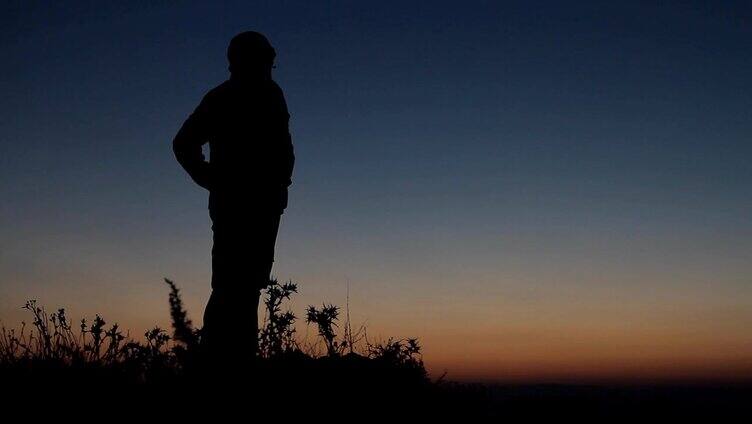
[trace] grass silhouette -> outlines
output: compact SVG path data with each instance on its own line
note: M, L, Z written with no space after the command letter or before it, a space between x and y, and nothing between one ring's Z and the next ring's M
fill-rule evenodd
M179 289L173 281L165 279L170 289L169 300L172 335L158 326L146 332L141 342L127 336L117 323L109 325L98 313L90 323L85 318L75 327L68 317L64 308L49 313L34 300L30 300L22 307L31 313L31 327L24 322L19 329L1 327L0 332L0 365L5 368L11 367L32 369L42 363L46 366L61 367L111 368L138 372L129 376L136 381L148 381L154 369L167 370L176 375L182 374L200 352L201 330L195 329L183 305ZM296 315L290 310L282 311L283 302L297 292L297 285L291 282L281 284L272 279L264 291L265 316L258 333L259 349L257 360L272 360L281 357L300 356L312 359L330 359L342 358L345 351L349 352L347 356L357 356L415 370L415 375L427 379L417 339L397 340L392 339L379 343L355 343L352 335L347 339L337 337L339 307L325 304L320 310L313 306L308 306L306 322L317 326L319 335L326 348L325 356L318 354L315 344L306 344L296 340Z
M62 308L50 313L32 299L23 306L31 315L31 325L0 329L0 397L8 406L26 406L37 415L48 412L54 420L79 409L90 416L103 413L117 416L126 404L157 411L158 416L194 418L199 412L215 419L241 416L263 420L317 419L332 422L351 422L363 419L381 421L510 419L596 418L600 421L647 417L706 417L717 419L745 412L752 388L748 383L731 387L645 387L534 384L522 385L459 384L441 378L431 382L425 369L418 339L390 339L379 342L369 341L364 326L353 332L349 319L349 304L342 324L339 307L329 304L306 308L305 323L317 327L318 338L314 343L298 339L295 327L298 317L284 305L299 291L296 283L271 280L263 292L264 318L257 334L259 349L255 357L243 350L243 338L250 335L238 334L238 349L209 364L201 349L201 331L190 321L176 284L167 279L172 333L158 327L146 331L140 340L133 339L116 324L109 324L99 315L73 323Z
M31 315L31 324L22 323L19 329L2 327L0 331L0 369L5 387L14 387L18 393L38 387L54 387L62 382L69 387L122 397L135 393L170 394L183 399L190 390L200 392L209 389L206 397L215 395L227 401L228 394L215 392L216 387L243 384L246 392L254 392L258 403L281 406L291 403L317 409L337 400L351 406L364 402L381 402L402 408L428 401L437 385L430 381L422 360L420 346L416 339L390 339L379 342L368 341L363 326L354 334L348 319L340 336L339 307L325 303L321 308L309 306L306 311L306 324L316 326L319 338L315 342L301 341L296 336L297 316L284 306L299 289L295 283L270 280L263 292L264 317L257 334L259 347L256 357L242 350L242 343L218 363L206 363L201 344L201 330L194 327L183 304L179 289L173 281L164 279L170 290L168 298L172 332L157 327L145 332L141 340L133 339L116 324L109 324L99 314L91 321L83 319L75 325L68 317L64 308L49 312L32 299L23 306ZM239 340L249 335L237 334Z

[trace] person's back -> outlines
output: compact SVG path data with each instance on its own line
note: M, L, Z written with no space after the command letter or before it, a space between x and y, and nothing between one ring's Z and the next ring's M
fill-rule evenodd
M283 209L287 205L278 202L284 199L283 194L289 184L293 162L292 147L288 130L288 113L281 90L273 80L247 81L231 78L208 93L196 113L207 114L202 119L206 121L210 150L210 208L213 213L224 213L225 209L232 210L265 207Z
M208 92L199 105L183 125L173 141L173 149L179 162L199 185L209 190L209 205L214 241L212 252L212 294L205 312L202 341L213 354L224 354L230 346L236 346L239 339L251 341L250 349L255 353L256 347L257 312L260 289L267 285L274 255L274 246L281 215L287 204L287 191L291 181L294 157L288 126L289 115L282 91L270 76L276 52L260 33L245 32L233 38L228 49L231 78ZM207 163L201 147L207 143L210 147L210 158Z

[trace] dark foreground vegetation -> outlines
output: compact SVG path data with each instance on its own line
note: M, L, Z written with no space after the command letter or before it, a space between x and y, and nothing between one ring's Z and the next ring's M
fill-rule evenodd
M340 308L332 305L308 306L304 320L318 331L316 341L300 341L295 326L298 317L283 305L298 291L293 282L282 284L272 280L263 293L264 319L258 334L237 334L236 348L218 357L202 351L201 330L194 328L183 305L178 288L171 280L165 280L170 289L169 302L172 327L170 332L158 327L146 332L140 340L131 338L116 324L108 324L99 314L92 320L71 321L64 309L49 312L32 300L25 304L32 320L14 329L3 328L0 337L0 374L5 401L36 405L54 403L67 410L84 404L88 408L142 405L182 414L221 410L231 414L240 411L249 416L292 417L324 416L332 419L353 413L379 415L383 412L404 418L430 415L430 406L442 396L445 383L431 381L424 367L417 339L392 339L376 342L369 340L364 327L353 330L348 317L342 321ZM258 355L253 356L249 341L252 336L258 340Z
M73 323L62 308L50 313L30 300L25 306L33 320L17 329L2 328L0 339L0 381L4 406L60 417L82 414L89 419L101 419L103 413L123 418L135 412L153 419L161 416L204 417L235 421L307 419L316 421L347 422L366 419L405 422L416 419L459 420L566 418L609 420L640 417L742 417L750 415L751 385L638 386L534 385L490 385L453 383L442 378L431 381L424 367L417 339L370 341L363 326L353 331L348 315L342 320L338 306L307 307L305 321L317 329L318 338L312 342L298 340L295 327L298 316L282 307L297 291L296 284L271 281L264 293L265 318L258 334L258 355L252 358L247 349L248 335L238 334L237 349L220 357L209 357L201 350L201 332L192 326L175 284L166 279L170 289L169 300L172 331L156 328L146 332L141 340L130 339L117 324L109 325L101 316Z

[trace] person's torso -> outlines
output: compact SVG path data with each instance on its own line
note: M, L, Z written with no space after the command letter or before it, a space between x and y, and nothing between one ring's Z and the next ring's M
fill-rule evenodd
M211 188L210 207L218 208L222 205L235 208L250 202L256 206L276 202L283 181L280 181L280 171L285 161L283 144L287 135L287 121L289 116L280 90L273 81L255 84L240 84L230 80L213 89L210 105L211 123L209 144L210 148Z

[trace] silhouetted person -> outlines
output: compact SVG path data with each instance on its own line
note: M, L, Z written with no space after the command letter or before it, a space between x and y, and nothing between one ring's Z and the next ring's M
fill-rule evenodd
M271 74L276 53L266 38L257 32L248 31L235 36L230 42L227 53L229 62L230 78L206 94L200 104L184 123L173 141L173 149L178 161L197 184L209 191L209 212L212 222L213 239L212 258L212 293L205 310L202 343L212 358L228 360L234 352L256 353L257 347L258 309L260 291L268 282L274 257L275 242L282 213L287 205L287 198L294 162L293 148L288 128L289 115L282 90L272 79ZM209 142L210 160L205 159L201 147Z

